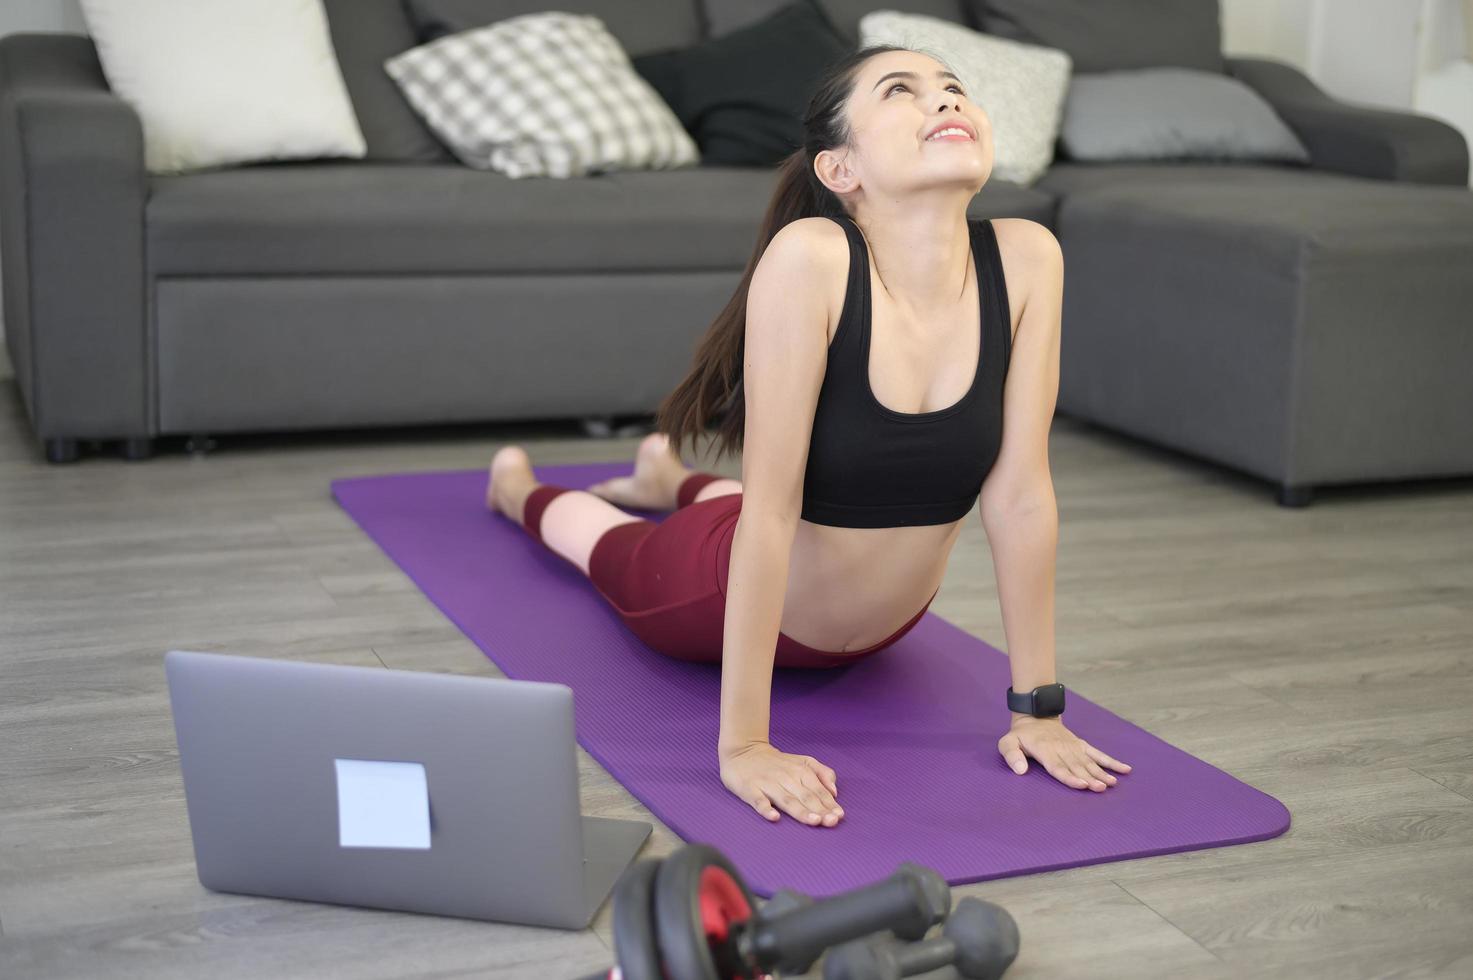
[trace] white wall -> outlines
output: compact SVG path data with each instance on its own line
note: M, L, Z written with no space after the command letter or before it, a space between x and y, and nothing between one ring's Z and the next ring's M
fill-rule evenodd
M1315 0L1221 0L1221 18L1224 50L1227 54L1264 57L1285 61L1310 74L1310 43L1314 18Z
M77 0L3 0L0 4L0 35L24 31L64 31L85 33L85 24Z

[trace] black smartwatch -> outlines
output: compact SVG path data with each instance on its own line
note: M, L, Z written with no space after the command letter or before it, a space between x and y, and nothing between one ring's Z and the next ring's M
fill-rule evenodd
M1065 706L1065 689L1061 682L1036 687L1031 693L1016 693L1010 686L1007 691L1007 704L1011 711L1030 714L1035 717L1054 717L1062 714Z

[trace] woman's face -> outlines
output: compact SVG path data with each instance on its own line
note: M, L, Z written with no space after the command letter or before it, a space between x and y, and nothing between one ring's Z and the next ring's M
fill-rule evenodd
M903 196L907 191L951 185L978 192L992 169L993 155L991 121L981 107L971 101L962 82L943 65L927 55L908 51L893 51L872 56L860 69L848 105L853 138L852 150L838 153L836 163L842 161L867 191L888 197ZM967 133L927 138L938 126L958 126Z

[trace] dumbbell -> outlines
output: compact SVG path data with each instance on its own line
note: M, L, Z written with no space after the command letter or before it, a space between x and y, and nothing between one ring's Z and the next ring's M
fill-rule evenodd
M1015 959L1020 945L1019 930L1013 917L1001 906L972 897L960 899L944 926L942 936L908 944L868 940L851 941L831 951L824 964L823 980L894 980L937 969L950 963L965 980L998 980Z
M950 888L934 869L910 862L900 864L895 874L881 883L818 901L795 890L781 889L758 910L757 917L762 923L771 923L778 934L767 941L784 947L780 968L796 973L806 973L823 951L841 939L830 938L820 946L797 942L785 934L794 928L807 931L815 913L805 912L803 918L788 918L799 911L823 905L825 918L846 930L864 927L861 933L850 932L845 938L869 934L885 927L900 940L919 940L938 922L945 920L951 908ZM890 894L878 906L872 907L877 889ZM885 910L900 910L899 916Z
M774 910L755 912L757 901L723 853L706 844L689 844L664 859L643 859L627 868L615 887L613 917L616 967L597 980L725 980L737 977L766 977L764 971L778 969L804 972L829 946L887 928L906 938L923 936L933 924L944 919L950 905L950 889L935 871L916 864L902 864L894 875L875 884L817 901L789 891Z

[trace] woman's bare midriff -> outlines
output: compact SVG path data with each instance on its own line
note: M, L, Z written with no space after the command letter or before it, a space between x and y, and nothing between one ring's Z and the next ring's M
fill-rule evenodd
M951 551L967 518L949 524L884 528L835 527L799 520L791 552L788 583L779 630L804 645L831 652L861 649L883 641L912 618L940 586ZM928 412L953 404L970 388L975 370L980 294L973 261L967 264L967 285L949 313L907 326L887 295L869 252L871 331L876 369L867 364L870 387L883 406L905 413ZM832 248L827 343L831 348L847 291L849 244L843 229L822 224ZM1005 259L1012 250L1012 218L993 221L1003 258L1009 296L1025 294L1013 281L1015 264ZM961 361L948 352L973 350ZM1023 304L1009 301L1009 311L1015 315ZM886 352L908 350L905 359ZM1007 327L1016 336L1016 318ZM892 334L906 339L891 342ZM906 361L924 368L908 368Z
M914 616L940 586L952 548L964 523L963 519L950 524L885 528L850 528L826 526L800 520L793 540L780 631L800 643L832 653L863 649L887 638Z

